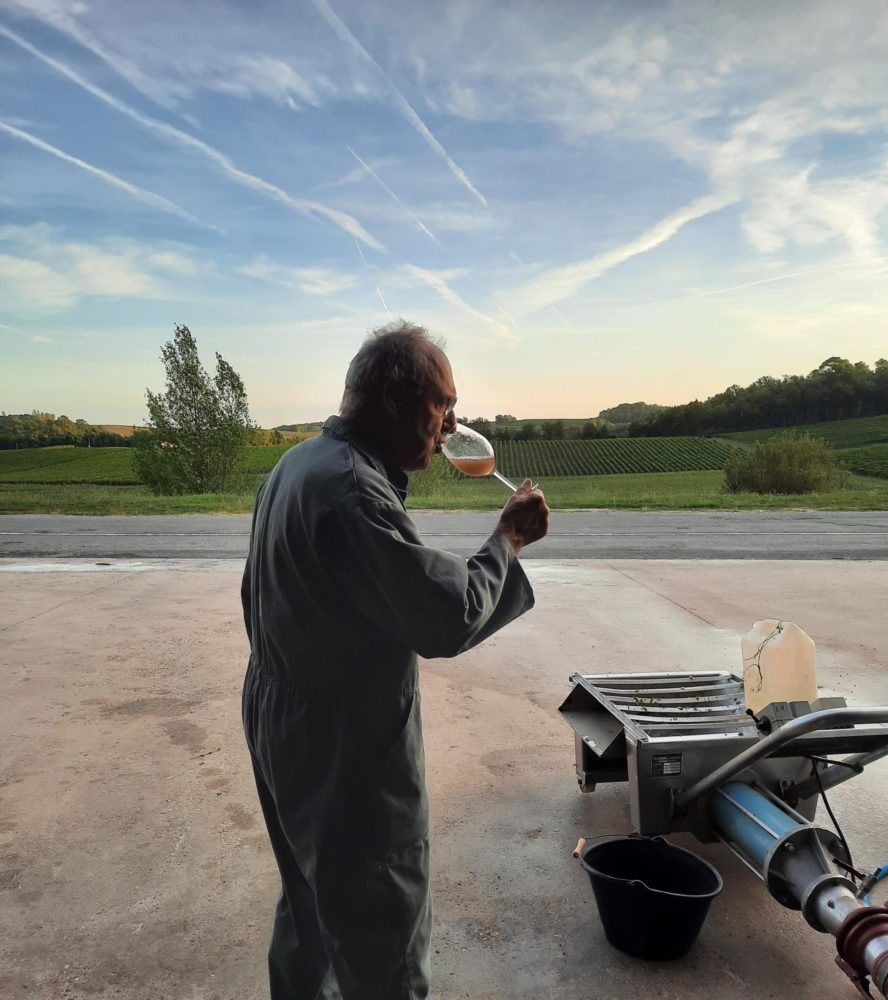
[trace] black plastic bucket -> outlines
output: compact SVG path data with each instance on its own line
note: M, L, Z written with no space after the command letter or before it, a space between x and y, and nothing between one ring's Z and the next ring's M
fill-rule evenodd
M658 837L648 838L638 836L609 840L583 849L580 862L589 875L606 937L613 946L634 957L652 960L672 960L685 955L698 936L712 900L722 891L723 883L718 871L710 864L689 851L670 844Z

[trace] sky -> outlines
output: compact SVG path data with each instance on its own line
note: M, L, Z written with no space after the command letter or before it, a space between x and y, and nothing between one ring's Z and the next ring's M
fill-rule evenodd
M253 418L262 426L321 419L338 409L345 369L368 331L401 317L424 325L446 339L464 416L587 417L619 402L681 403L768 375L809 372L832 354L870 363L888 354L888 8L884 0L590 3L586 0L411 0L241 0L0 0L0 411L42 410L99 423L142 423L146 390L164 387L160 350L178 322L192 329L207 367L217 351L244 377Z

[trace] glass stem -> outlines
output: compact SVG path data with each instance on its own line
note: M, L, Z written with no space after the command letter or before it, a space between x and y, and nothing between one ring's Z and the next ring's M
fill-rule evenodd
M519 489L509 480L501 474L498 470L493 470L492 475L510 489L514 494Z

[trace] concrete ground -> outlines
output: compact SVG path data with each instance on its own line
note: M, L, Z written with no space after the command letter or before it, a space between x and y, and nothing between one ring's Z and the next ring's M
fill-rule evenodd
M8 560L0 565L0 992L7 1000L85 1000L89 998L229 1000L266 997L264 955L277 888L275 868L251 784L239 723L239 690L247 651L238 606L239 562L168 563L113 570L20 572L21 564ZM572 734L557 714L570 671L738 669L740 635L759 617L795 620L817 640L821 685L863 705L888 702L888 570L885 563L630 561L529 562L539 603L526 617L463 658L424 665L424 712L433 807L436 1000L614 1000L624 998L851 1000L855 993L833 964L833 939L813 932L797 914L781 909L725 848L678 839L717 865L726 883L690 956L676 964L652 965L627 958L605 943L587 879L570 853L577 837L630 830L625 786L610 785L584 797L575 787ZM888 861L886 764L882 762L830 795L859 864Z

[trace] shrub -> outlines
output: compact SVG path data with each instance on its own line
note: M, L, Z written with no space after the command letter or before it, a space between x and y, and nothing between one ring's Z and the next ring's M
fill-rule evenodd
M449 461L442 455L434 455L428 469L409 473L409 495L417 497L442 496L447 496L451 491L456 478L455 472Z
M806 434L798 435L793 432L784 432L764 442L757 442L751 451L733 450L725 468L725 485L731 493L750 492L770 494L798 494L830 492L843 487L847 480L847 472L841 464L838 456L831 446Z

